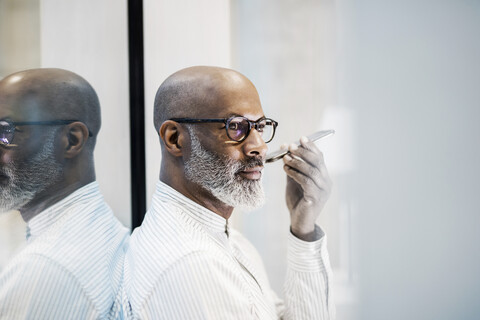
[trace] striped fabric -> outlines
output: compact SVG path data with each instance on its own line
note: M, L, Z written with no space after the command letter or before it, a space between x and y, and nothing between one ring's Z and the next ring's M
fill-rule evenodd
M124 256L130 233L114 216L111 210L104 201L97 183L94 182L77 190L66 198L52 206L33 218L27 225L27 245L6 267L0 275L0 319L113 319L119 315L121 308L121 286Z
M137 228L132 235L130 246L125 259L124 282L124 307L127 318L132 319L334 319L334 308L330 298L329 284L330 268L326 245L326 239L322 232L322 238L315 242L304 242L290 235L288 249L288 271L285 287L285 302L281 301L271 289L261 258L251 243L238 232L228 227L227 220L197 204L163 183L159 181L149 210L141 227Z

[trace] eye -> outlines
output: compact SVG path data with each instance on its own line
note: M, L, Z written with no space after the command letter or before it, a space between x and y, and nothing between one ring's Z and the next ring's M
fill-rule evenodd
M256 127L257 131L259 132L263 132L266 127L266 125L267 125L265 121L261 121L263 122L258 123Z
M239 141L243 139L246 135L248 131L249 127L249 123L244 118L240 117L235 117L237 118L233 118L229 121L227 131L228 135L231 139L235 141Z
M12 143L13 137L13 136L15 129L10 123L4 120L0 120L0 144L4 145L8 145Z
M239 123L237 122L232 121L229 123L228 130L239 130Z

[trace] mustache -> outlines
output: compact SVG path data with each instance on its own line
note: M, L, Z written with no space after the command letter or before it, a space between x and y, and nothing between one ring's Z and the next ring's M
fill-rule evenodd
M240 171L256 167L263 167L264 165L264 161L263 157L259 156L255 156L257 157L252 157L246 160L244 160L240 161L241 165L240 166Z

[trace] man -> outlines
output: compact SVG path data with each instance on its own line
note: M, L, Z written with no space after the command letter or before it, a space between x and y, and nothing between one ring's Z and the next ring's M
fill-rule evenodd
M108 319L116 317L121 309L120 289L125 248L128 238L128 231L115 217L101 195L95 176L93 152L101 123L99 100L94 90L86 80L71 72L59 69L34 69L13 74L0 81L0 212L19 210L27 225L27 245L6 267L0 275L0 319Z
M264 117L256 88L246 77L232 70L214 67L191 67L172 74L160 87L156 95L154 121L162 145L162 159L160 177L150 208L141 227L134 231L126 258L125 273L126 313L132 318L147 319L327 319L333 317L334 309L330 299L329 282L330 268L326 248L325 236L315 222L328 196L331 184L320 152L313 143L302 139L301 147L290 147L290 155L284 157L285 169L288 178L286 198L291 217L291 233L289 238L288 271L285 287L285 302L280 301L270 288L261 258L255 249L241 234L229 227L228 220L235 207L259 207L264 200L261 178L268 143L273 137L277 123Z

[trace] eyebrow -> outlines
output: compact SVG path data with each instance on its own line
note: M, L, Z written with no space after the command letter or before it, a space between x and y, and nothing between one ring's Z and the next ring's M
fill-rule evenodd
M247 117L244 115L233 113L231 114L224 118L226 118L227 119L233 117L242 117L246 118L251 121L255 122L263 119L266 119L266 116L264 115L259 118L256 120L252 120Z

